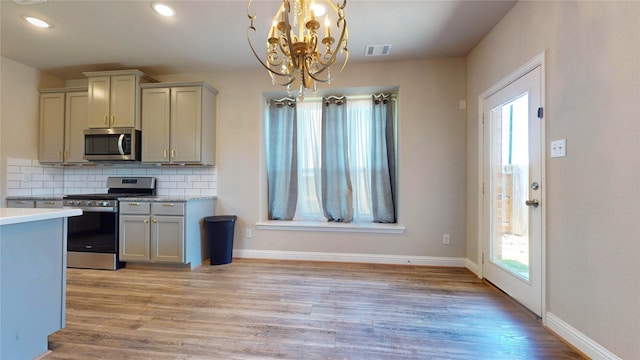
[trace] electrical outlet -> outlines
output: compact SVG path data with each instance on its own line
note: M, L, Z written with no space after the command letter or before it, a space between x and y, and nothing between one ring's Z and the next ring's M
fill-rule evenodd
M251 239L252 237L252 229L247 228L246 230L245 228L245 238L247 239Z
M450 243L450 234L444 234L443 237L443 244L449 245Z

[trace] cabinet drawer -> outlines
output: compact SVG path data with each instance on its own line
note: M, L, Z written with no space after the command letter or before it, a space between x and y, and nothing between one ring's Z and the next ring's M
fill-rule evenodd
M7 203L7 207L12 208L34 208L36 203L32 200L8 200Z
M37 200L35 206L38 208L62 208L63 206L63 201L61 200Z
M127 201L125 202L120 202L120 214L150 214L150 202L131 202Z
M184 203L180 202L153 202L151 208L153 215L184 215Z

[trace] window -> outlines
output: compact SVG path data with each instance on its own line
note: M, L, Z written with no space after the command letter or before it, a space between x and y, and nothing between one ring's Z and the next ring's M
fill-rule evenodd
M332 97L299 102L289 99L270 100L266 129L269 220L321 221L371 223L396 223L395 200L395 98L388 94L364 97Z

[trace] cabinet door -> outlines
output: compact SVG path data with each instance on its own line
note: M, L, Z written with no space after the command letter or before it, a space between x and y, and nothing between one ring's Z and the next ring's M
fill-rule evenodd
M35 203L35 207L38 208L62 208L63 206L63 201L61 200L37 200Z
M135 215L121 215L119 218L119 250L120 260L125 261L138 261L149 262L149 249L150 229L149 216Z
M64 158L65 162L77 163L88 162L83 159L84 153L84 130L87 124L87 116L88 92L72 92L66 95L65 131L65 149Z
M151 262L161 262L184 263L184 217L180 216L152 216L151 245Z
M99 77L90 77L88 80L88 128L109 128L109 117L110 113L109 109L110 95L110 76L101 76Z
M163 163L169 162L169 143L170 121L170 88L151 88L142 90L142 162Z
M10 208L34 208L36 203L32 200L7 200L7 207Z
M65 93L40 94L40 136L39 161L47 163L63 163L64 137L65 98Z
M137 77L134 75L119 75L111 77L110 92L110 127L121 128L127 127L129 128L136 127L137 108L136 106L139 95L137 92Z
M200 162L201 156L202 96L202 91L201 87L181 87L171 89L171 95L172 99L171 104L171 158L173 162L183 163L194 162Z

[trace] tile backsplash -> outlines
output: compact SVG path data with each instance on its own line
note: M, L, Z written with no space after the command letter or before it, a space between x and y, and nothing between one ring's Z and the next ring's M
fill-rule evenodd
M157 194L162 196L173 195L217 195L217 167L185 166L157 166L138 164L106 164L69 166L49 165L41 164L36 160L12 158L7 158L7 196L28 196L91 193L103 193L107 191L106 184L108 176L150 176L156 178Z

